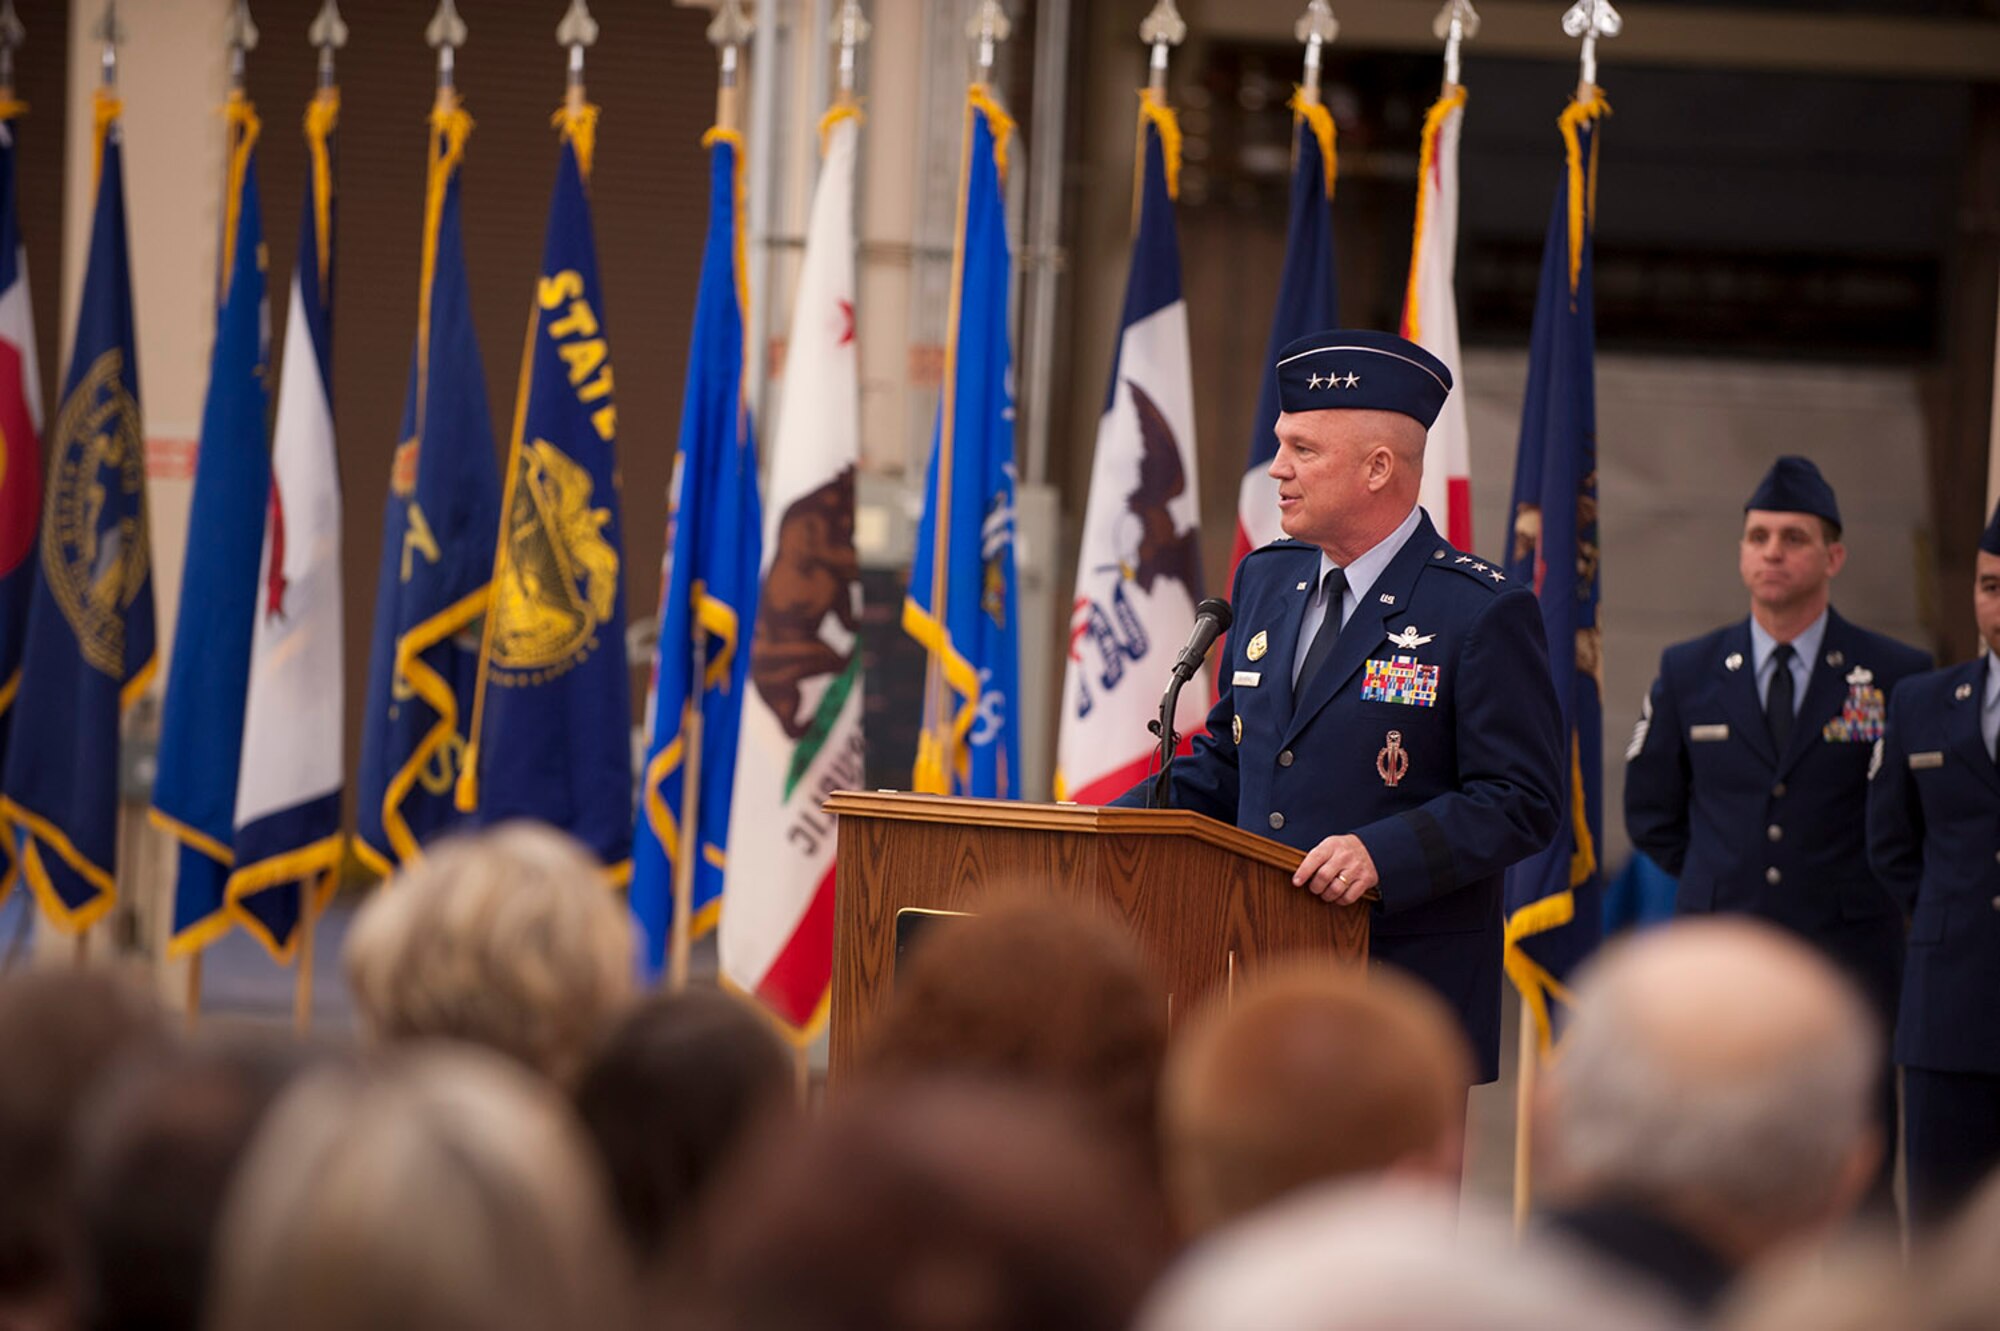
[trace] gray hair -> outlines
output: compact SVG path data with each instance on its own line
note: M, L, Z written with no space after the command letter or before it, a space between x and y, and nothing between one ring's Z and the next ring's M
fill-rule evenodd
M1647 939L1613 947L1578 979L1571 1019L1548 1077L1547 1151L1558 1177L1589 1192L1671 1209L1677 1201L1692 1200L1761 1227L1783 1226L1813 1216L1835 1201L1847 1161L1872 1130L1874 1089L1881 1072L1877 1023L1856 992L1801 945L1752 924L1671 925ZM1734 1044L1739 1056L1718 1055L1687 1036L1693 1020L1663 1013L1662 1008L1714 981L1754 996L1711 1028L1715 1045ZM1813 1013L1796 1001L1767 1021L1756 1005L1754 964L1776 961L1790 973L1772 983L1806 980ZM1712 966L1678 973L1674 993L1662 993L1658 972L1663 961L1697 963L1695 950L1721 942Z
M344 963L365 1030L375 1040L438 1038L462 1040L497 1050L560 1082L573 1078L608 1026L635 998L635 957L628 915L590 853L566 834L535 823L514 823L441 842L379 890L361 910L345 947Z
M563 1104L549 1086L483 1050L439 1046L400 1054L372 1070L342 1066L307 1075L276 1104L254 1139L231 1190L219 1232L210 1331L345 1331L360 1326L382 1331L539 1331L546 1327L614 1327L628 1291L598 1172Z
M1613 1288L1567 1252L1532 1240L1517 1246L1504 1220L1475 1209L1461 1217L1456 1192L1379 1184L1321 1186L1257 1212L1198 1245L1160 1285L1137 1325L1139 1331L1658 1331L1678 1325L1663 1309Z

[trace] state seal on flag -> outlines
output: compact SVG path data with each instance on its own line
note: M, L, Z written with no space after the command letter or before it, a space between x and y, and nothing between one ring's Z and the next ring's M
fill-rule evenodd
M516 685L546 682L539 674L580 663L596 648L598 627L614 613L619 577L619 555L603 534L612 517L609 508L592 507L594 485L590 472L546 441L538 439L522 450L506 520L506 555L494 588L492 663L496 669L515 673L495 679Z
M47 509L42 538L42 558L47 582L77 639L81 655L94 668L117 680L124 677L124 613L148 582L149 554L145 530L145 459L138 409L126 383L123 353L113 348L94 361L62 406L51 440Z

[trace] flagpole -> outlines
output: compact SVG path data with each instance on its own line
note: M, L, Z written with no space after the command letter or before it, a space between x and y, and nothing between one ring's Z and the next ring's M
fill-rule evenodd
M1164 103L1166 91L1169 58L1173 47L1180 45L1185 40L1187 28L1173 0L1158 0L1140 26L1140 40L1150 47L1148 89L1155 98Z
M1444 89L1447 93L1461 84L1461 49L1463 43L1476 37L1480 26L1480 18L1470 0L1448 0L1433 23L1433 34L1445 43L1444 56Z
M439 5L426 29L426 40L437 52L436 106L448 112L457 108L458 98L455 89L455 50L467 41L469 29L457 11L453 0L439 0Z
M14 0L0 0L0 103L12 103L15 99L15 51L25 43L26 32L15 11Z
M1542 1053L1535 1016L1524 995L1520 1017L1517 1083L1513 1214L1517 1233L1524 1230L1532 1208L1533 1139L1532 1114ZM1581 40L1577 102L1587 102L1595 97L1597 76L1596 44L1599 38L1616 37L1622 29L1622 19L1609 0L1577 0L1562 17L1563 32L1569 37Z
M1338 35L1339 25L1330 8L1328 0L1309 0L1307 11L1295 24L1295 39L1305 45L1303 75L1299 90L1300 99L1308 105L1319 105L1321 101L1322 58L1324 48L1332 43Z
M706 629L697 606L690 606L690 693L681 728L683 750L681 816L674 868L674 904L670 935L668 979L669 991L680 992L688 986L693 933L693 907L695 880L701 859L700 814L708 646ZM710 42L717 47L719 72L714 128L734 134L740 131L742 109L740 79L742 49L754 31L738 0L724 0L706 33ZM692 474L684 462L681 471L684 481ZM701 593L691 586L692 597Z

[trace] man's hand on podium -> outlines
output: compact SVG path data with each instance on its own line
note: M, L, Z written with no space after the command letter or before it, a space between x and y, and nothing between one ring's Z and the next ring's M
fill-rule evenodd
M1329 903L1344 905L1356 902L1377 885L1379 880L1371 855L1356 836L1338 835L1325 838L1308 853L1293 876L1294 885L1307 888Z

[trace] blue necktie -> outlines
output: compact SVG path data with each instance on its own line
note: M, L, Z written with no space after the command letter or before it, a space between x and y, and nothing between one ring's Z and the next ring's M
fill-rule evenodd
M1322 584L1325 616L1309 648L1294 688L1294 698L1303 696L1308 686L1333 649L1341 629L1341 612L1348 583L1345 571L1337 567L1328 571Z
M1773 650L1774 671L1768 687L1765 710L1767 726L1779 759L1786 754L1794 727L1795 713L1795 686L1790 663L1795 654L1793 646L1779 643Z

